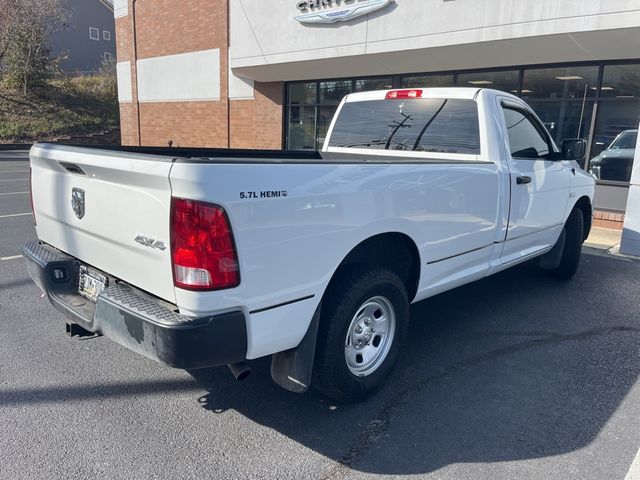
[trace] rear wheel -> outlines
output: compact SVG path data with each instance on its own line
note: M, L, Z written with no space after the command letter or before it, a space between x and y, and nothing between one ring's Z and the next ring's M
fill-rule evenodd
M569 279L574 276L578 268L580 262L582 246L584 239L584 220L582 211L578 208L574 208L569 217L564 227L565 235L565 242L560 262L558 267L547 272L552 276L563 279Z
M354 267L340 273L332 283L324 299L316 352L313 386L328 397L341 402L352 402L364 400L380 387L392 369L399 355L400 348L407 336L409 316L409 303L404 285L396 274L383 267Z

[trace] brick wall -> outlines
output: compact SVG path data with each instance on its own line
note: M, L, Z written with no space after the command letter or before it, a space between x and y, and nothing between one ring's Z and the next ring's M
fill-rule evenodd
M283 86L282 82L256 84L254 99L231 101L228 108L228 63L227 0L136 0L136 17L137 60L214 49L220 49L220 101L180 101L140 103L140 136L137 130L138 118L132 6L129 1L129 15L116 19L116 40L118 61L131 61L132 92L133 102L120 105L122 143L126 145L151 145L166 146L170 140L174 146L225 147L260 148L282 148L282 120ZM229 117L232 125L229 131Z
M224 102L181 102L159 103L144 103L140 104L141 116L141 139L143 145L167 146L170 140L173 146L190 147L227 147L226 101Z
M138 145L137 116L137 112L135 104L129 103L120 103L121 141L122 145Z
M227 32L227 0L136 0L136 13L138 52L138 59L218 48L226 50L228 45Z
M253 148L282 149L283 99L284 86L282 82L260 83L255 82L254 100L232 100L230 116L231 120L231 148Z
M593 226L595 227L611 229L618 230L622 230L624 226L624 214L601 211L595 211L593 218Z

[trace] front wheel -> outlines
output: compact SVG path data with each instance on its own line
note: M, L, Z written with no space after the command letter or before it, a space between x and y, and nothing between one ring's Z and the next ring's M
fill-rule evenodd
M409 319L409 304L405 287L397 275L386 268L361 266L340 272L329 288L323 302L314 369L314 387L328 397L341 402L352 402L364 400L380 387L392 369L399 355L400 348L407 336Z

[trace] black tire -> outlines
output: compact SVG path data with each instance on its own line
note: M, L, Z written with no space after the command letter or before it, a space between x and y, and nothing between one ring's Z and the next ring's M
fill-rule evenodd
M406 290L400 278L393 272L385 268L364 266L351 266L339 273L331 283L323 299L314 366L312 386L327 397L342 403L350 403L364 400L378 390L394 366L408 334L409 316L409 304ZM346 359L345 350L346 337L353 319L358 311L368 300L381 297L387 299L395 315L395 329L386 357L382 356L379 364L375 370L365 376L358 376L351 372Z
M582 211L578 208L574 208L569 217L564 227L565 235L565 242L559 266L557 268L547 271L552 277L563 279L571 279L577 271L580 262L582 246L584 239L584 220Z

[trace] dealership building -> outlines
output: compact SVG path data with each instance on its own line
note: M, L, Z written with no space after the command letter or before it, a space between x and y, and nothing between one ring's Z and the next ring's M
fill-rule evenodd
M628 149L608 147L623 131L630 144L640 120L640 1L636 0L282 0L115 0L118 84L123 145L136 145L229 147L233 148L320 149L330 122L342 97L351 92L388 88L460 86L500 89L519 96L532 106L558 143L567 138L585 138L589 145L584 167L598 173L596 204L600 226L619 227L626 207L632 165Z

